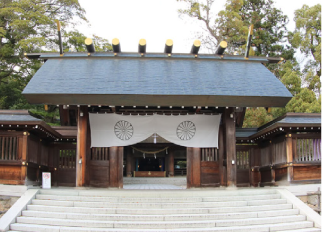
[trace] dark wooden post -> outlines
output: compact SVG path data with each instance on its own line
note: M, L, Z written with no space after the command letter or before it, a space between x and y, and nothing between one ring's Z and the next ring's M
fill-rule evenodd
M174 151L171 149L169 149L169 154L168 165L169 177L174 177Z
M108 186L112 187L123 188L123 147L110 147L109 151L110 165L110 185Z
M86 164L87 139L88 117L88 110L87 106L81 106L78 108L77 119L77 144L76 165L76 186L79 187L84 186L85 182Z
M23 183L24 185L26 182L27 170L27 166L28 144L28 137L29 133L25 131L24 133L23 131L22 143L18 145L21 146L21 159L24 164L21 168L21 180ZM19 149L20 151L20 148Z
M201 44L200 40L195 40L192 46L190 53L193 54L197 55L199 51Z
M201 166L200 148L192 148L188 147L187 150L187 188L196 187L200 187L200 164Z
M110 175L110 182L109 186L112 187L117 187L118 185L117 181L118 179L118 170L117 165L118 167L117 156L117 147L110 147L109 150L109 159Z
M69 109L64 109L62 105L60 105L59 108L60 122L61 126L70 126L70 122Z
M271 182L274 183L275 183L275 170L272 166L276 163L276 150L274 149L275 147L273 146L275 146L273 142L271 140L270 142L270 156L271 166L272 164L271 169Z
M126 171L127 177L131 177L132 175L132 157L133 159L132 154L132 152L130 148L127 148L126 151L127 151L126 156Z
M234 109L231 107L227 108L229 109L225 109L223 116L225 131L225 145L227 166L227 186L230 187L236 187L237 183L237 179L236 154L236 136L235 131L236 133L235 124L235 118Z
M219 152L219 166L220 184L222 186L226 186L226 169L224 166L224 156L225 152L224 139L224 128L222 124L221 124L219 128L219 142L218 146Z
M117 155L118 161L118 180L117 178L118 182L118 186L116 187L120 188L123 188L123 159L124 147L118 147Z
M252 162L251 163L251 185L257 188L260 181L261 177L260 175L260 171L258 169L258 168L260 165L260 149L257 145L256 147L252 148L250 152Z
M286 134L286 147L287 165L287 179L289 182L293 181L293 151L292 144L293 146L292 138L292 134L288 134L287 136Z

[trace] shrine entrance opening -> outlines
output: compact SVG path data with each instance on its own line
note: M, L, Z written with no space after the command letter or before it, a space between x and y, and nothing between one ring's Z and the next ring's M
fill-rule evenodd
M187 172L186 169L187 158L186 153L186 147L176 145L168 142L160 137L158 139L163 142L158 144L154 143L147 143L150 138L143 142L130 146L125 147L124 162L124 176L129 177L171 177L178 176L185 177Z

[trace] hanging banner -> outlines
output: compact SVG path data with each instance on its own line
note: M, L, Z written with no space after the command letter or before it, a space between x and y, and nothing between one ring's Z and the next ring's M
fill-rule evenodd
M181 146L190 147L218 147L218 134L221 116L222 115L190 115L178 116L170 115L172 116L155 115L157 123L156 133L168 141Z
M189 147L218 147L218 134L221 116L222 115L190 115L168 116L162 115L140 116L126 116L115 114L89 114L91 130L91 147L100 147L123 146L133 145L142 141L153 135L155 133L172 143L182 146Z
M155 133L153 124L154 120L153 116L126 116L115 114L89 114L91 134L91 147L103 147L122 146L126 146L138 143L146 139Z

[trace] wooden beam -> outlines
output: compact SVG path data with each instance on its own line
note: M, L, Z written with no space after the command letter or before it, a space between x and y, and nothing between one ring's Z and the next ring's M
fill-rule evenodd
M117 178L118 184L117 182L118 186L117 187L121 189L123 188L123 161L124 147L118 147L117 153L118 163L117 168L118 166L118 180Z
M117 147L110 147L109 150L109 163L110 171L109 169L110 181L109 186L112 187L117 187L118 185L118 172L117 151Z
M220 183L221 186L225 186L227 185L226 178L226 167L224 167L224 162L225 156L224 158L225 153L224 138L224 127L222 123L219 128L219 142L218 146L219 154L219 160L218 158L219 163L219 167Z
M201 41L199 40L195 40L192 46L190 53L193 54L197 55L199 51L201 45Z
M21 149L22 155L21 153L21 158L22 164L24 161L24 165L22 166L21 167L21 178L19 179L25 183L27 175L27 166L28 150L28 138L29 134L26 130L25 132L24 130L22 140L22 144L20 144L18 145L22 147Z
M109 163L110 171L109 169L110 178L110 182L109 187L123 188L123 147L110 147L109 150Z
M132 151L129 146L128 148L127 146L126 153L126 173L127 177L131 177L132 175L132 170L133 172L132 165L132 160L133 158Z
M87 106L81 106L78 108L77 117L77 144L76 165L76 187L79 187L84 186L85 182L86 162L87 140L88 117L88 110Z
M57 25L58 34L59 44L60 55L63 55L63 47L62 43L61 30L61 25L59 21L59 20L56 19L55 21Z
M232 107L228 107L230 108L224 110L223 118L225 130L225 143L227 170L227 186L230 187L236 187L237 185L237 180L236 149L236 138L235 119L235 115L234 110Z
M169 177L174 177L174 150L170 149L169 150L169 156L168 163Z
M113 52L116 53L120 53L121 51L120 43L119 39L115 38L112 40L112 42Z
M249 52L251 44L251 42L253 34L253 25L252 23L249 27L248 37L245 53L245 58L248 59L249 57Z
M201 163L200 150L201 152L200 148L195 148L187 147L187 188L196 187L200 187L200 180L201 182L200 175Z
M227 42L225 41L221 41L218 47L217 46L217 50L216 50L215 54L222 55L227 47Z
M91 38L86 38L85 41L85 43L88 53L94 53L95 51L94 43L93 42Z
M65 109L64 110L63 105L59 105L60 122L60 125L63 126L70 126L70 120L69 113L69 109Z
M292 134L287 134L286 137L286 147L287 165L288 165L287 170L287 180L290 182L294 180L293 169L293 148Z
M139 42L138 48L138 52L142 54L145 53L146 53L146 40L144 39L140 39Z
M172 53L173 45L173 41L171 39L167 39L169 40L166 40L165 46L164 53L168 53L168 54Z

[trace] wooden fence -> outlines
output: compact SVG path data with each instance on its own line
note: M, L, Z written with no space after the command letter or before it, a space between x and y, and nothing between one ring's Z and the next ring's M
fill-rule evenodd
M18 158L18 138L16 137L9 137L1 136L0 139L0 160L17 160Z
M296 139L296 153L294 156L294 160L298 162L305 161L321 161L321 139L297 138Z

